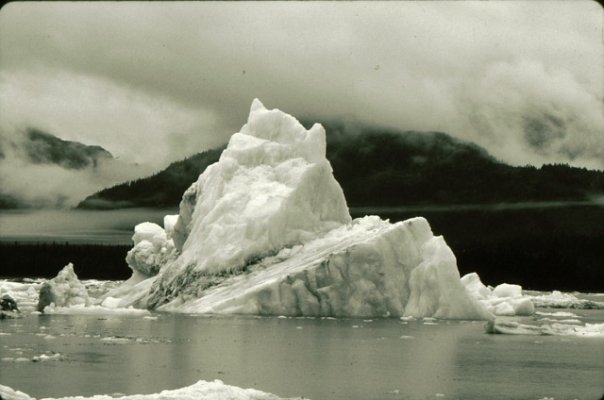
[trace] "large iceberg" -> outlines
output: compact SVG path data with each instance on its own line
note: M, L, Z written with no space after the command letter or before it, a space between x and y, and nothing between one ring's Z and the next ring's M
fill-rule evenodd
M247 123L233 136L218 162L208 167L183 195L178 217L167 216L163 228L147 224L136 228L134 249L129 254L129 263L133 270L133 278L110 295L120 299L120 306L137 305L165 311L195 313L237 313L308 316L405 316L474 319L492 319L492 314L468 292L461 282L454 255L441 236L435 238L426 219L418 218L393 224L374 216L351 220L342 189L334 177L326 154L325 131L319 123L307 130L293 117L275 109L267 110L259 100L254 100Z

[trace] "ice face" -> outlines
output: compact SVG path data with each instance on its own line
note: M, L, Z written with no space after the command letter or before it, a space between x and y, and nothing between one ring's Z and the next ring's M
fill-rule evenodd
M393 225L374 216L355 220L301 246L283 250L275 256L266 258L251 266L245 273L218 278L211 282L201 279L184 290L179 297L160 307L161 311L192 313L222 313L315 316L403 316L475 319L488 319L492 316L475 300L467 294L460 280L453 254L441 237L434 237L426 220L420 217Z

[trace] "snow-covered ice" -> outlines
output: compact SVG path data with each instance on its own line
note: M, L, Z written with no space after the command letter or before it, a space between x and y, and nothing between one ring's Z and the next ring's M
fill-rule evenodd
M119 398L125 400L196 400L200 399L209 400L276 400L280 399L278 396L254 389L245 389L225 384L219 380L215 380L210 382L201 380L195 384L175 390L165 390L158 393L120 396ZM22 392L13 389L7 386L0 385L0 398L6 400L36 400ZM116 398L110 395L96 395L91 397L75 396L61 397L54 400L112 400ZM52 398L45 398L48 400L53 400Z

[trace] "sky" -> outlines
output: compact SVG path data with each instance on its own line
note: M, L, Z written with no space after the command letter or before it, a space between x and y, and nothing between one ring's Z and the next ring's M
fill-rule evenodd
M515 165L563 162L582 167L604 169L604 51L604 10L594 1L410 1L360 2L14 2L0 9L0 134L15 139L30 126L66 139L102 146L124 161L158 169L173 161L226 142L245 123L252 99L259 98L268 108L278 108L300 118L343 119L404 130L441 131L482 146L500 160Z

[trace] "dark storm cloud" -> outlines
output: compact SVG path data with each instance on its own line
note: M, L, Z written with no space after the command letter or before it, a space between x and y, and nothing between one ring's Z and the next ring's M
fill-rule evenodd
M116 154L141 161L162 162L223 142L244 123L251 100L258 96L268 107L277 107L298 116L312 115L318 118L351 117L361 121L406 129L439 130L479 143L501 159L518 164L562 161L604 169L604 119L602 115L602 10L593 2L463 2L280 2L88 3L12 3L0 12L0 84L3 90L0 107L10 112L2 128L34 122L71 138L101 144Z

